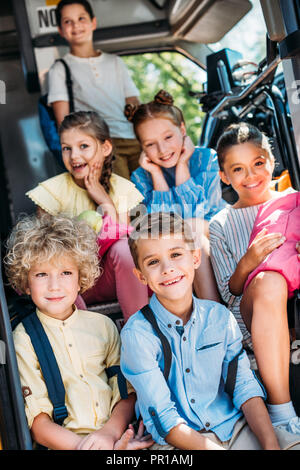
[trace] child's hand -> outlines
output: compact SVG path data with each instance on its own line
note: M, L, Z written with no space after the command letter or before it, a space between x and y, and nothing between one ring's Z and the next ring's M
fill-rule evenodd
M98 161L89 167L89 173L84 179L85 187L91 199L99 205L105 200L106 193L103 187L100 182L102 167Z
M141 420L137 434L135 436L134 430L132 425L130 424L128 429L124 433L119 440L115 443L114 450L139 450L147 448L154 444L154 442L150 434L143 436L144 430L144 426Z
M254 239L251 244L244 256L248 263L249 267L249 271L252 272L265 258L269 254L284 243L285 237L280 233L272 233L268 234L266 228L265 228L259 232Z
M115 441L112 435L111 435L100 430L93 432L82 438L80 442L76 448L76 450L113 450L114 448Z
M161 168L156 164L154 163L149 159L144 151L142 151L140 156L139 161L140 166L151 174L159 172L161 172Z
M183 145L181 150L181 154L177 163L177 165L180 164L187 164L189 161L195 149L195 147L190 137L186 135L183 138Z

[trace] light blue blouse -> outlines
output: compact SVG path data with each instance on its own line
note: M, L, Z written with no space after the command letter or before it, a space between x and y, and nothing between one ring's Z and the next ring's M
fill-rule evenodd
M196 147L194 152L189 161L189 166L191 177L184 183L178 186L170 186L168 191L159 191L153 190L153 185L152 178L149 172L140 167L131 174L131 179L139 191L143 194L144 198L143 203L146 205L148 213L161 211L178 213L184 218L192 218L199 217L209 221L213 216L226 206L226 202L222 198L220 178L218 173L219 169L217 156L214 150L208 148Z

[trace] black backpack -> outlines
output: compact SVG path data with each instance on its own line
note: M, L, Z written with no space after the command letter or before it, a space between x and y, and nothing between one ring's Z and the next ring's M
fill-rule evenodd
M58 134L56 122L52 107L47 105L47 99L48 95L47 94L40 97L38 104L38 108L40 124L41 129L46 142L49 149L53 154L60 165L60 166L64 167L61 153L61 149L60 140ZM60 62L64 65L65 69L66 77L66 84L68 92L69 99L70 113L74 111L74 100L72 86L72 82L71 73L69 68L66 62L62 59L59 59L55 62Z

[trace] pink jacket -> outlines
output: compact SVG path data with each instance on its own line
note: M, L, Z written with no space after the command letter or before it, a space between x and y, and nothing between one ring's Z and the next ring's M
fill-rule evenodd
M296 244L300 241L300 192L295 192L269 201L263 204L258 212L249 242L249 247L256 236L263 228L267 228L268 233L281 233L286 237L286 241L278 248L269 254L264 260L249 276L244 287L245 290L251 281L259 272L266 271L276 271L283 275L287 281L289 297L293 297L293 292L300 287L300 262L296 248Z

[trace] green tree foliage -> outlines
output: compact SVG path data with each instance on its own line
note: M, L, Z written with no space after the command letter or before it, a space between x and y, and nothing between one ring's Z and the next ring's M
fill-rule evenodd
M179 107L182 111L184 116L188 133L196 145L199 141L204 115L197 99L189 95L189 91L200 91L202 87L199 81L199 73L196 73L196 66L188 59L180 54L175 52L163 52L161 53L149 53L124 57L122 57L131 72L134 81L140 92L140 98L141 102L148 102L152 100L157 92L161 89L168 91L173 97L175 105Z

